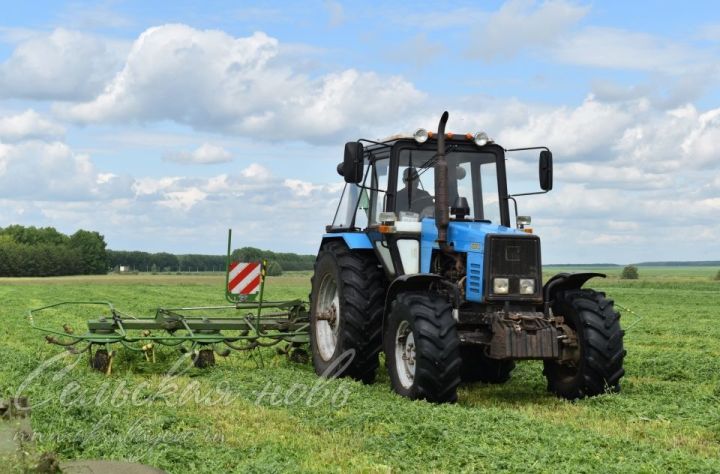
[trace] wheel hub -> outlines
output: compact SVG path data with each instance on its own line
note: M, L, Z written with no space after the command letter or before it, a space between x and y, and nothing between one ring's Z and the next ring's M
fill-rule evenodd
M402 386L407 389L413 385L416 366L416 351L414 339L414 335L408 321L402 321L399 325L396 333L395 354L395 364L399 380Z
M316 320L315 331L317 347L322 359L326 361L330 360L335 352L338 338L340 323L340 314L339 293L337 283L333 275L326 274L321 281L318 293L318 300L316 308Z

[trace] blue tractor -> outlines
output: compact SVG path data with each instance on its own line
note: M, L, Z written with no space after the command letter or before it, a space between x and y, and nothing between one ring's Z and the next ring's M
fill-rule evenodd
M625 353L618 313L603 293L582 287L588 279L605 275L593 273L561 273L542 283L540 239L531 233L528 217L517 216L516 195L508 195L505 163L507 150L495 143L484 133L461 135L444 132L449 113L444 112L436 133L420 129L412 136L395 136L383 141L362 140L345 144L344 161L337 166L346 183L332 223L327 226L315 263L311 294L310 339L315 372L323 376L347 376L372 384L383 351L393 390L404 397L441 403L455 401L460 382L502 383L508 380L517 360L543 360L549 391L570 400L619 390ZM539 163L540 192L551 191L553 178L552 154L546 147L521 150L540 150ZM514 204L515 227L511 227L510 202Z

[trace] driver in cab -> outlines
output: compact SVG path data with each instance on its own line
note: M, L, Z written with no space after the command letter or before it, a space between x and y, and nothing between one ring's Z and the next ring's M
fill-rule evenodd
M409 167L404 170L402 179L405 187L399 190L397 194L396 207L397 211L410 211L420 213L428 206L432 206L434 202L432 197L427 191L419 188L419 175L415 167Z

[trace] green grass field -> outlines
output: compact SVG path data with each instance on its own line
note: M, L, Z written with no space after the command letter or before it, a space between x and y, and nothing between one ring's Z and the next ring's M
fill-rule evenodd
M172 472L358 471L363 472L435 471L596 472L720 472L720 282L712 279L718 268L641 268L639 281L619 281L620 267L591 270L609 272L609 279L591 281L589 285L605 292L627 311L622 311L627 355L621 393L570 403L546 393L541 362L521 362L506 385L461 385L458 404L441 406L406 400L392 394L384 368L373 386L345 380L320 381L310 365L298 365L266 348L262 352L265 367L258 367L257 358L236 352L210 370L191 369L172 379L163 376L179 357L169 348L161 349L154 365L139 354L121 351L110 378L90 370L85 357L69 371L59 370L75 360L70 357L32 374L46 361L63 351L45 343L39 333L29 330L24 315L27 309L65 300L109 300L126 313L149 316L156 306L222 304L222 276L115 276L44 279L0 279L0 395L7 397L23 392L36 404L31 419L41 450L55 451L63 459L83 458L128 459L150 464ZM268 279L268 298L305 298L309 289L309 273ZM79 329L87 314L65 319ZM549 268L546 274L577 269Z

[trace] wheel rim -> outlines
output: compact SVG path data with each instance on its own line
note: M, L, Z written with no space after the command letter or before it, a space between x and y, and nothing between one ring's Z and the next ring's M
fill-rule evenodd
M340 323L340 315L339 294L337 284L333 275L326 274L322 279L318 293L318 301L316 309L316 319L315 330L317 346L322 359L327 361L332 357L336 349Z
M578 376L582 362L582 345L580 341L581 334L577 330L571 319L569 318L566 323L571 329L577 331L578 342L578 349L574 358L566 363L555 363L555 375L558 382L565 383L569 383Z
M408 322L403 320L399 325L396 333L395 342L395 364L400 384L405 388L408 389L413 385L414 381L416 362L416 353L413 333Z
M582 347L579 345L577 353L575 357L567 363L560 363L556 364L556 376L559 381L567 383L571 381L577 377L582 363Z

